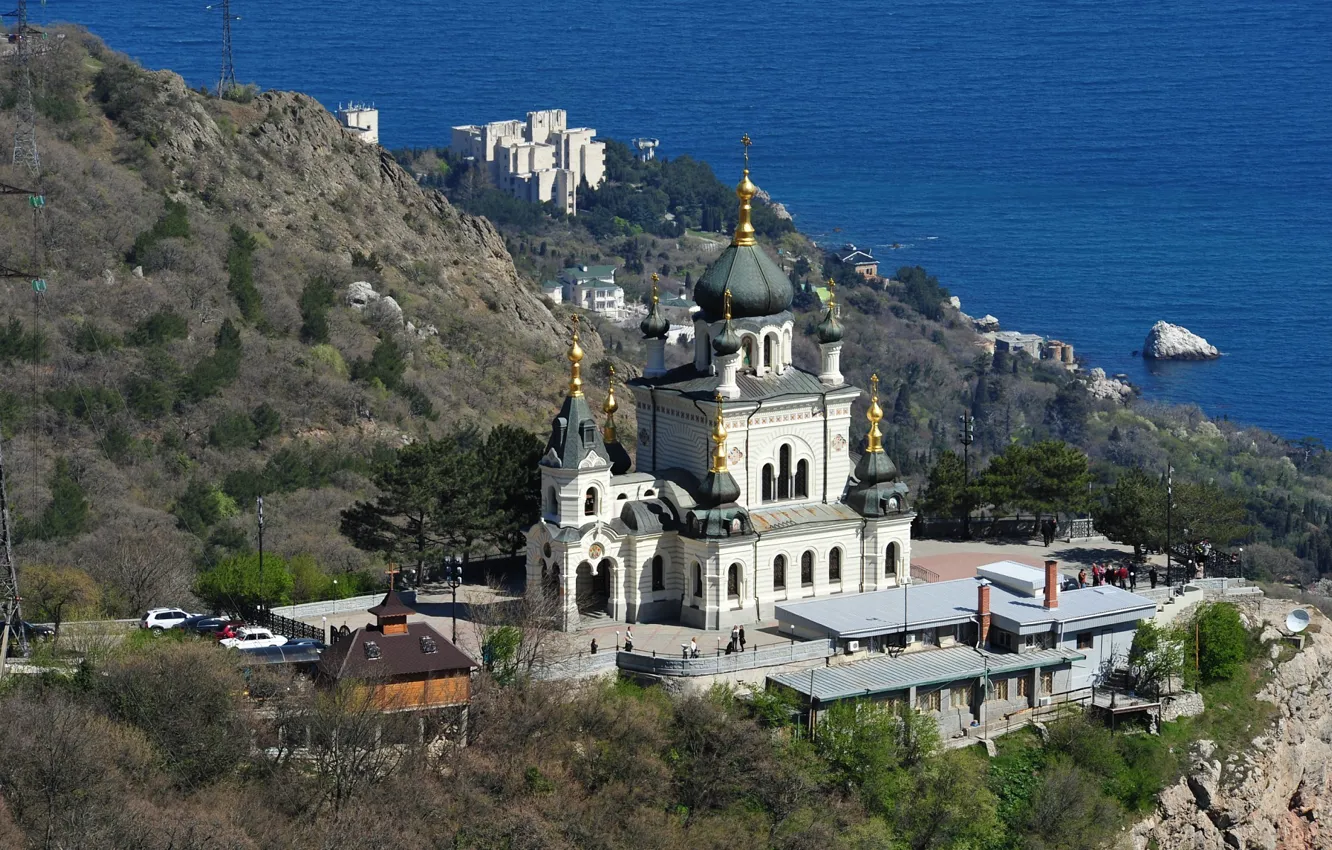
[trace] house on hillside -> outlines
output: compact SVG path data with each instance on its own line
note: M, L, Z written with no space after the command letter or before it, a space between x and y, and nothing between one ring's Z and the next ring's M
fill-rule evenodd
M903 702L936 715L945 737L956 734L976 723L983 725L1029 709L1081 696L1126 657L1139 622L1154 617L1157 607L1152 600L1109 585L1077 589L1074 580L1061 577L1055 561L1047 561L1044 571L1008 561L982 566L973 578L905 586L872 593L776 605L780 631L798 638L835 638L849 661L818 670L769 676L770 686L788 689L809 705L863 698Z
M858 249L853 245L847 244L836 255L840 263L850 267L858 274L867 280L875 280L878 276L878 263L871 253Z
M615 281L617 268L613 265L581 265L565 268L560 275L563 302L614 319L622 318L625 310L624 291Z

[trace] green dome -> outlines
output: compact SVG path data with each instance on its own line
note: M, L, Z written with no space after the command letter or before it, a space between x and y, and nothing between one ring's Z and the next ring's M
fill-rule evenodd
M669 330L669 321L664 317L658 301L654 298L649 312L640 324L640 329L645 339L660 338L665 338Z
M732 294L732 318L753 318L773 315L789 310L795 294L789 278L761 247L754 245L739 246L733 245L726 249L718 259L704 274L695 286L694 299L707 319L714 321L722 317L724 310L724 293L729 288Z
M816 327L817 340L821 343L830 343L842 340L844 331L841 324L835 315L833 308L829 307L823 319Z
M737 353L741 346L741 340L729 320L724 323L723 330L713 341L712 346L717 356L727 356Z

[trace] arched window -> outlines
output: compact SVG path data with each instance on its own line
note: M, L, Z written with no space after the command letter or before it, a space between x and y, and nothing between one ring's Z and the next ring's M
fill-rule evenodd
M553 515L557 515L559 511L557 492L555 486L550 486L547 491L546 510L547 514Z
M813 583L814 561L814 554L812 550L806 550L801 557L801 582L802 586L811 586Z
M651 489L644 490L643 497L645 499L655 497L655 490Z
M791 499L791 446L788 444L781 447L779 451L779 466L777 482L777 494L779 499Z
M727 586L728 597L738 599L740 592L740 577L741 565L738 563L732 563L728 569Z
M808 498L809 461L802 459L797 463L794 488L795 497L800 498Z
M842 549L834 547L829 554L828 573L829 582L840 582L841 576Z
M584 503L584 516L595 516L597 513L597 491L595 487L591 487L586 491Z
M754 342L754 338L750 336L744 336L742 342L742 350L743 354L742 367L751 370L754 368L754 355L755 349Z
M617 495L616 500L618 501L623 500L627 500L627 494L623 493Z
M560 566L558 562L554 562L552 565L550 575L549 587L553 590L558 588L560 581Z
M784 555L778 555L774 558L773 567L773 583L774 589L784 589L786 586L786 559Z
M694 588L694 596L701 598L703 595L702 570L701 565L696 561L693 566Z
M766 369L771 370L775 369L775 351L774 338L771 334L764 337L764 344L763 365Z
M664 562L662 556L657 555L653 557L651 564L651 571L652 591L665 590L664 577Z
M769 502L773 501L776 482L773 464L764 464L762 471L762 502Z
M886 551L885 564L885 577L891 577L897 575L897 568L899 557L899 548L898 543L894 542L889 544Z
M548 574L549 570L548 564L545 558L540 559L541 573L541 581L543 586L549 582L549 576Z

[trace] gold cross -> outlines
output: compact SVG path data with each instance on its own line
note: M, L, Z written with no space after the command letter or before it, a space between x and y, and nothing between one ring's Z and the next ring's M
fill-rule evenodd
M871 378L872 391L872 395L877 398L879 379L877 374L873 374Z
M578 337L579 315L575 313L571 316L572 326L572 337L574 341L578 341Z
M747 133L742 136L741 142L744 147L744 155L745 165L747 169L749 162L749 157L748 150L752 142Z

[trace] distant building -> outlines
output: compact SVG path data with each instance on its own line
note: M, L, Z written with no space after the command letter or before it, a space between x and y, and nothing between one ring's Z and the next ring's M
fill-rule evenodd
M553 303L558 304L563 303L563 286L562 282L549 280L542 283L542 292L543 296L550 298Z
M460 125L452 128L451 150L483 165L496 187L515 197L534 203L550 202L567 214L577 213L577 188L585 181L589 187L598 187L605 178L605 143L594 140L596 130L589 128L568 128L565 109L528 112L526 122L513 119L478 125Z
M1023 333L1015 331L999 331L993 333L996 351L1001 351L1009 353L1024 353L1035 359L1040 359L1042 349L1045 343L1045 339L1039 335Z
M624 291L615 281L616 266L610 265L599 265L593 266L582 265L566 268L561 272L562 302L614 319L622 318L625 309Z
M847 244L836 255L841 264L849 266L867 280L875 280L878 276L878 261L868 252L858 249L853 245Z
M335 114L339 122L350 132L362 141L368 144L379 144L379 116L377 107L354 103L344 105L340 104Z
M1050 360L1071 367L1075 362L1073 345L1054 339L1047 341L1042 350L1042 359Z

